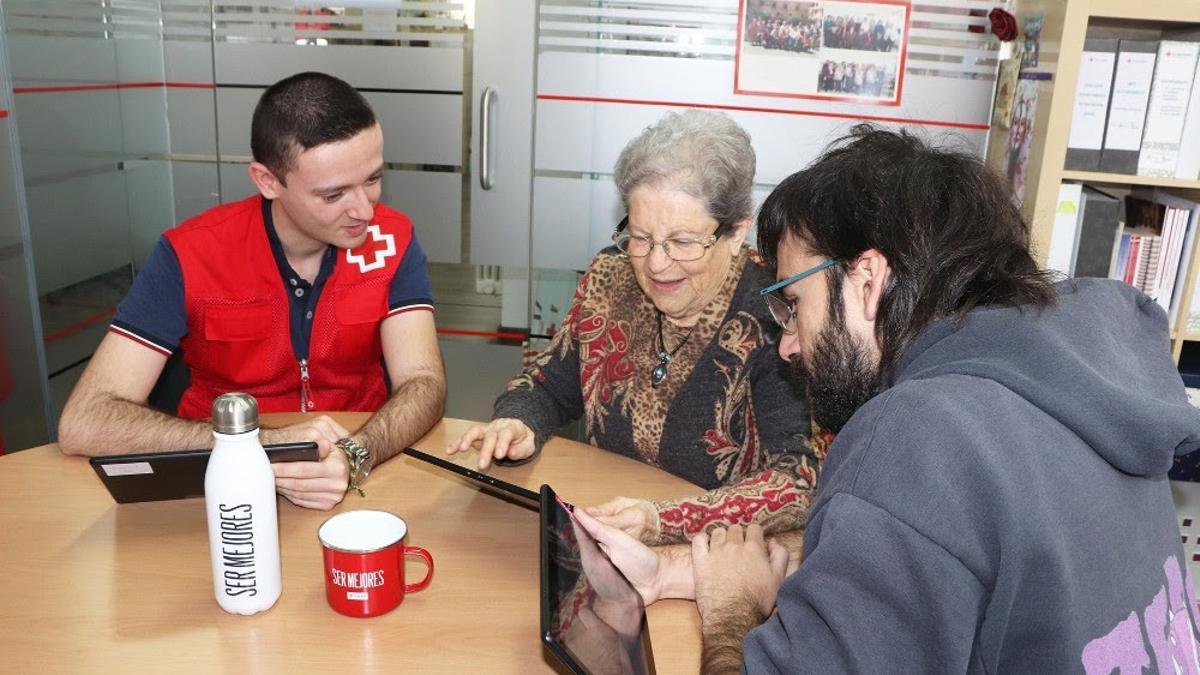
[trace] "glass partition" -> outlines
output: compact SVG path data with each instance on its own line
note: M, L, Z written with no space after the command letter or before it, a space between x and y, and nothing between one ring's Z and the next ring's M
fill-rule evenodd
M120 2L46 2L42 0L10 0L5 3L5 25L24 192L49 383L52 422L103 333L116 304L130 284L136 265L149 251L158 234L173 221L172 187L167 159L169 149L160 8L158 0L124 0Z
M0 30L0 453L44 443L48 436L47 381L36 297L33 291L33 257L29 245L29 229L25 215L20 156L16 141L15 122L5 36ZM3 14L0 10L0 25L4 24Z
M471 265L469 144L471 135L474 1L351 0L334 5L290 0L4 0L4 34L9 43L16 144L25 179L13 178L26 205L32 291L38 299L37 328L6 321L6 327L39 344L46 356L47 373L20 378L45 389L49 419L26 445L51 439L59 411L102 336L132 278L165 229L212 206L254 194L248 177L250 113L267 85L296 72L315 69L342 77L366 94L386 131L384 201L411 216L429 261L449 377L475 386L450 388L449 415L487 417L494 396L521 365L521 345L528 322L527 284L507 295L523 300L505 329L500 267ZM503 260L523 277L526 260ZM528 225L518 237L528 250Z
M10 359L24 367L45 351L46 375L18 377L26 390L48 390L49 429L141 262L165 229L212 206L254 193L248 177L250 115L259 94L276 80L304 69L330 72L358 87L376 108L385 133L384 201L411 216L431 266L437 322L449 376L448 415L486 420L494 396L560 325L580 275L623 215L611 172L623 145L670 109L701 108L725 111L750 133L759 158L754 192L760 201L778 181L815 157L825 145L856 121L910 126L982 149L986 135L997 58L978 0L942 0L928 6L885 0L496 0L343 0L332 5L312 0L2 0L12 98L8 122L24 172L6 168L21 193L0 203L28 223L28 247L4 248L20 229L5 222L0 261L29 260L6 271L5 299L13 303L4 331L36 347ZM838 38L826 45L825 30L860 23L879 36L876 48ZM821 70L821 63L838 60L863 63L863 84ZM765 36L763 27L783 21L796 30L795 50ZM21 310L21 270L31 271L26 287L39 299L34 311ZM796 71L811 72L810 80L787 80Z

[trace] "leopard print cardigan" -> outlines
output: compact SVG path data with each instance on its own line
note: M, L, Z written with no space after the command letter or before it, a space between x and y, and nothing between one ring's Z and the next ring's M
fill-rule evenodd
M672 359L665 379L655 388L649 374L659 362L657 313L650 299L640 290L629 261L611 246L596 257L578 285L571 308L549 346L515 379L495 402L493 417L519 418L535 432L538 450L555 430L582 417L588 443L659 467L708 490L691 498L656 502L660 524L659 535L646 537L648 544L679 543L713 527L757 522L769 533L803 527L813 495L823 444L810 441L810 422L806 403L787 379L786 365L775 352L779 332L757 290L771 282L755 253L744 245L716 297L704 311L690 336ZM685 330L663 336L668 344L676 345L686 334Z

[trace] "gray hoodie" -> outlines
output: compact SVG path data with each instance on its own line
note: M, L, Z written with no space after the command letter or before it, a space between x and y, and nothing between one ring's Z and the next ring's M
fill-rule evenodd
M805 536L805 561L779 592L777 614L745 639L746 672L989 673L1141 672L1141 668L1200 673L1194 590L1184 557L1166 475L1173 456L1200 448L1200 411L1189 406L1169 352L1166 314L1155 302L1123 283L1090 279L1060 283L1060 303L1049 309L982 308L971 312L963 322L942 321L923 331L900 359L892 385L855 413L830 448Z

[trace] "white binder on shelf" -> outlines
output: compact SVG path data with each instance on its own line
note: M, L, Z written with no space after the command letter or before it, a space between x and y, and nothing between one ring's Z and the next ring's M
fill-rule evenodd
M1145 127L1138 160L1137 174L1151 176L1174 177L1178 163L1181 140L1200 48L1200 43L1188 41L1164 40L1159 45L1152 87L1148 104Z
M1182 131L1178 155L1174 177L1189 180L1200 178L1200 57L1198 57L1196 68L1192 75L1192 86ZM1200 31L1176 31L1170 34L1173 39L1188 40L1200 43Z
M1077 183L1062 183L1060 187L1051 236L1048 246L1046 268L1069 276L1073 275L1073 265L1078 238L1080 205L1083 186Z
M1101 153L1112 85L1118 40L1114 38L1088 38L1085 43L1082 55L1069 135L1065 167L1069 169L1094 171L1099 169Z
M1132 174L1136 173L1143 134L1158 48L1158 41L1120 40L1101 158L1101 170L1113 173Z

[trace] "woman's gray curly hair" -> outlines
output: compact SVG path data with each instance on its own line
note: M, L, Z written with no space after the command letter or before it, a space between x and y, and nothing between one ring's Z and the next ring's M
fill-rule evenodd
M756 166L756 158L748 133L726 115L713 111L690 109L682 112L670 112L626 145L615 164L614 176L623 204L628 212L629 195L635 188L645 185L679 190L698 199L706 205L708 213L718 222L717 235L723 236L738 223L753 216L752 189Z

